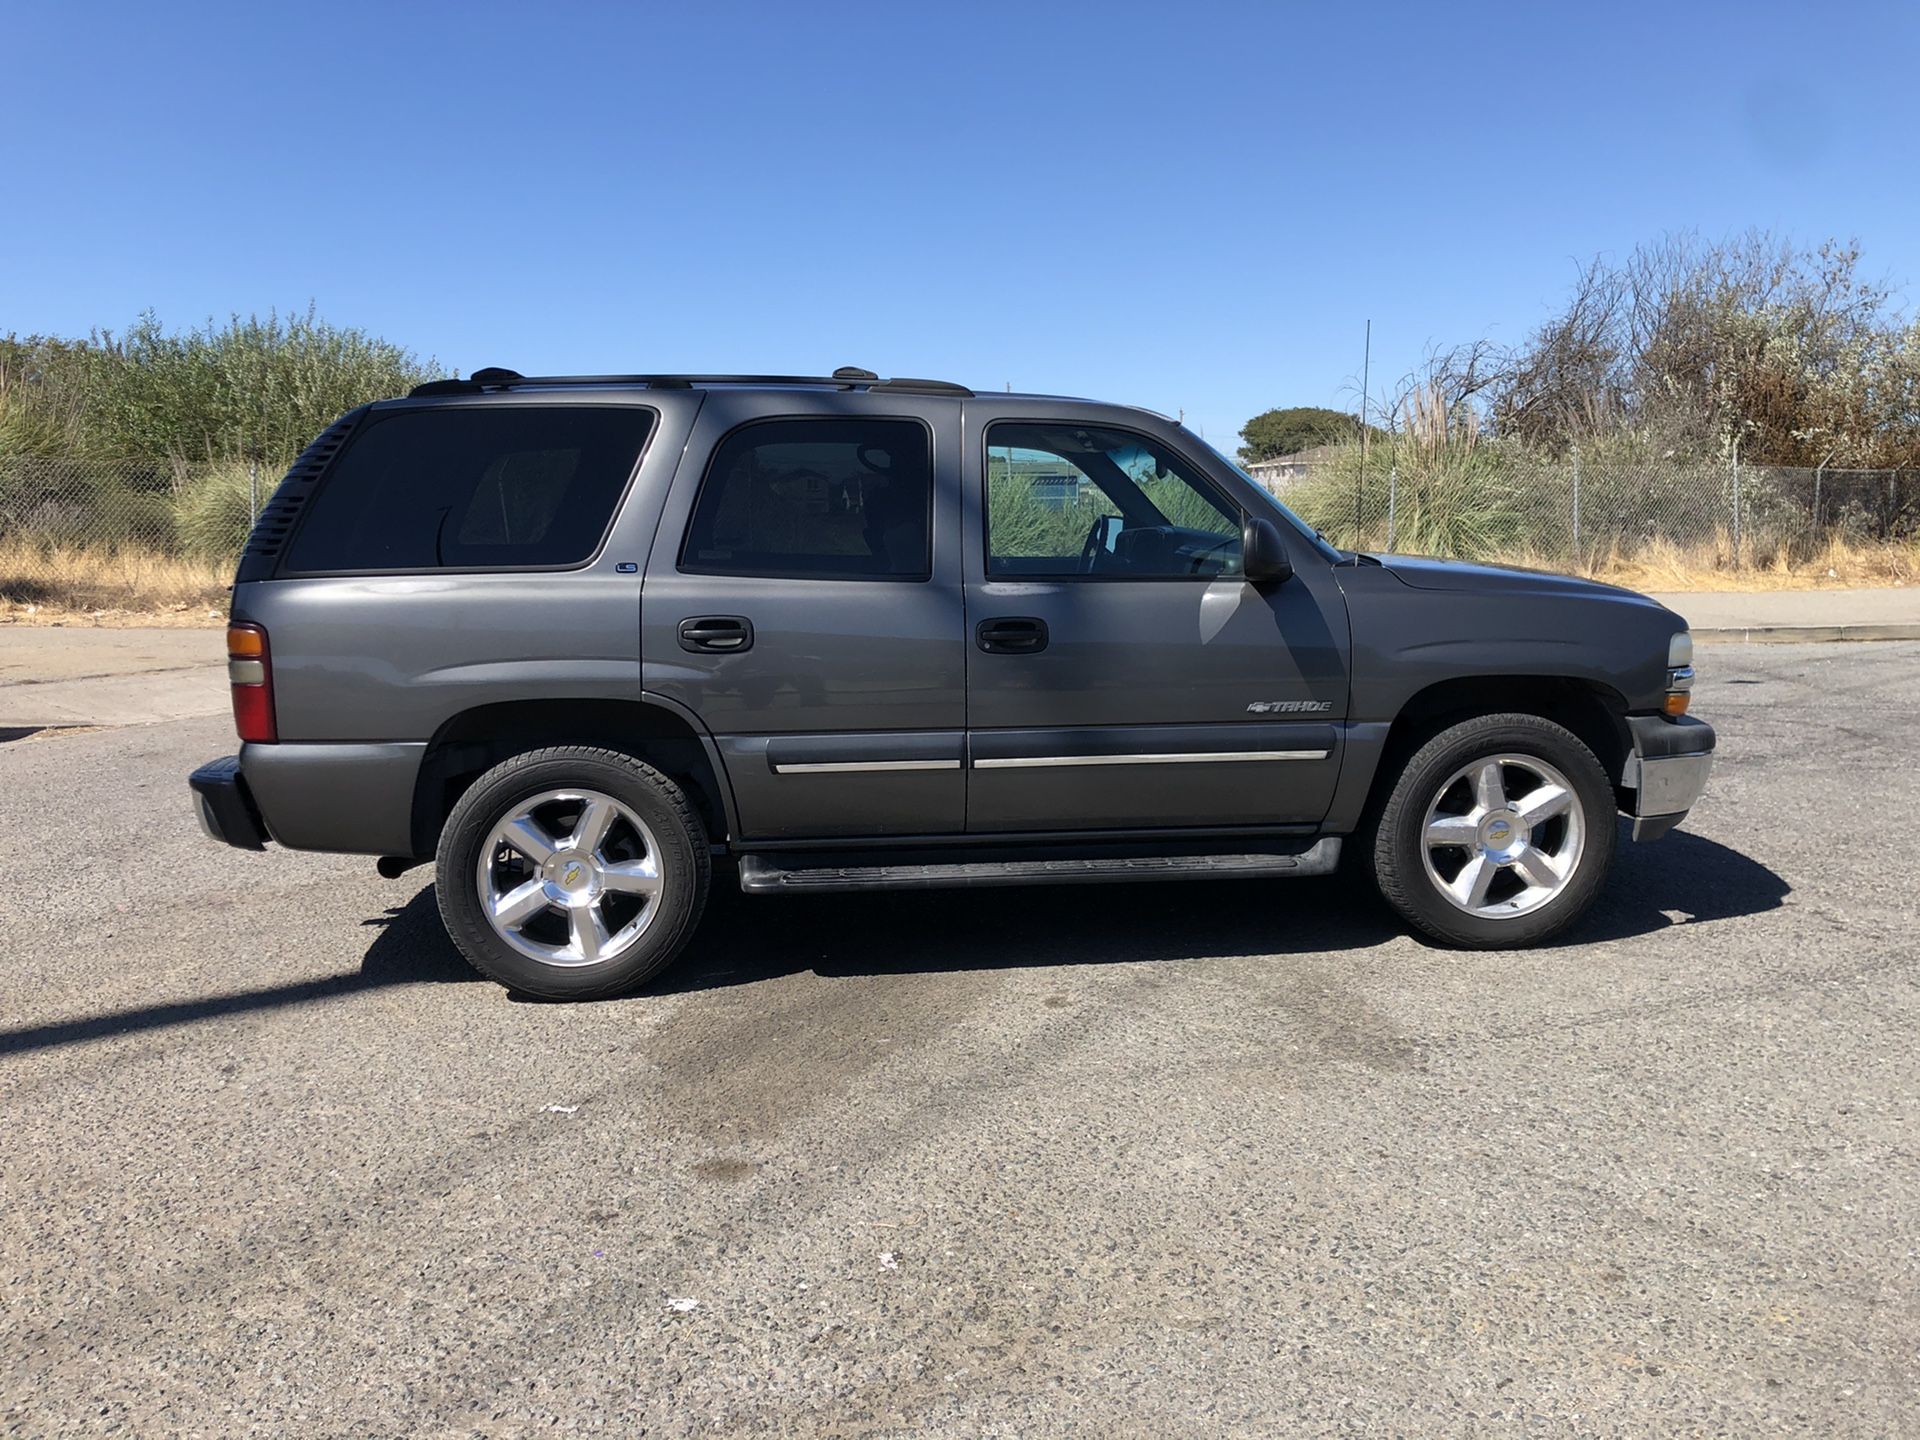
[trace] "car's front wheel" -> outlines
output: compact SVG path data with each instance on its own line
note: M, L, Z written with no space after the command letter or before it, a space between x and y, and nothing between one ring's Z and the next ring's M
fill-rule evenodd
M685 944L704 906L710 871L708 838L682 791L654 768L619 752L587 747L559 747L515 756L485 773L460 797L443 829L436 862L436 889L443 920L456 945L479 971L515 990L547 998L584 999L610 995L638 984L664 968Z
M1469 948L1515 948L1544 941L1576 920L1592 904L1609 870L1617 838L1613 789L1593 752L1570 731L1537 715L1497 714L1469 719L1438 734L1409 759L1394 783L1374 838L1373 867L1379 889L1395 910L1424 933L1446 944Z

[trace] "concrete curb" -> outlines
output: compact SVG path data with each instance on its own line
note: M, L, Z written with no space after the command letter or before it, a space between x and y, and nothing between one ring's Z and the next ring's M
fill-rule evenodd
M1804 643L1920 640L1920 623L1862 623L1855 624L1694 628L1691 632L1696 642L1714 644Z

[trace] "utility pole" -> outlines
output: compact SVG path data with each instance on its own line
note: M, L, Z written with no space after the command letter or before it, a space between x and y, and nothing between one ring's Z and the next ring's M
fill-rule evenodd
M1362 449L1359 475L1356 482L1356 509L1355 548L1359 549L1361 542L1364 483L1368 451L1368 425L1365 417L1369 402L1370 366L1370 342L1371 322L1369 317L1366 322L1363 356L1363 390L1360 416Z

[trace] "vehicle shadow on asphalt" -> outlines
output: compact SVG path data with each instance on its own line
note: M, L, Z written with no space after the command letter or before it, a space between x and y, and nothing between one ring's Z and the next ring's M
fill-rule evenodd
M1407 932L1369 889L1354 879L1043 887L755 899L728 892L733 877L717 874L715 899L684 957L647 989L654 994L686 993L749 984L800 973L841 976L1197 960L1335 952L1372 947ZM303 1004L389 986L478 981L444 931L431 884L406 902L362 923L378 930L357 972L0 1031L0 1057ZM1655 845L1622 844L1613 876L1591 914L1559 943L1566 946L1634 938L1678 925L1726 920L1778 908L1792 887L1756 860L1698 835L1678 831Z
M316 979L228 992L199 999L136 1007L63 1021L0 1030L0 1057L175 1027L226 1016L279 1009L393 985L479 980L444 933L432 887L427 885L409 902L361 923L379 930L358 971Z
M655 993L680 993L747 984L803 972L828 976L997 970L1070 965L1135 964L1365 948L1382 943L1397 932L1389 914L1339 880L1200 882L995 888L760 898L726 896L709 913L683 959L648 987Z
M1124 886L1044 887L757 899L720 894L684 958L648 988L655 993L680 993L751 983L807 971L832 976L1316 954L1373 947L1408 932L1365 881L1346 875L1328 880L1191 882ZM1652 846L1631 843L1624 822L1615 870L1592 913L1554 945L1562 947L1632 938L1680 925L1719 921L1776 909L1792 888L1778 874L1742 853L1698 835L1677 831Z
M1629 822L1622 821L1614 869L1590 913L1556 944L1561 947L1638 937L1678 925L1709 923L1763 913L1779 908L1793 888L1786 879L1762 863L1738 851L1691 832L1678 830L1651 844L1638 844L1629 839Z

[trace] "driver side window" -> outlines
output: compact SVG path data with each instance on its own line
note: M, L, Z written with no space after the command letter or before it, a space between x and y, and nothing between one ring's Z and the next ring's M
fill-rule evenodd
M1179 459L1145 437L1121 431L1062 424L1001 422L988 428L986 466L987 571L994 577L1192 578L1239 573L1241 516Z

